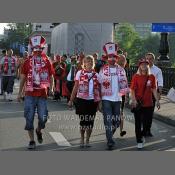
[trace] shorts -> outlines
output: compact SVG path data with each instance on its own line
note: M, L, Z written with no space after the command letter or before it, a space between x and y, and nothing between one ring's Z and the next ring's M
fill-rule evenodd
M38 126L40 129L44 129L47 121L48 116L47 103L47 99L43 97L37 97L29 96L25 96L24 107L24 116L26 120L25 130L34 130L34 118L36 110L37 110L38 118Z

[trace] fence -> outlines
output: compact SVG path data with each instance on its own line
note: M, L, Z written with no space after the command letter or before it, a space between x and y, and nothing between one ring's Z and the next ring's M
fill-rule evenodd
M175 87L175 68L161 68L162 71L164 84L163 91L164 94L168 94L167 93L171 87ZM136 73L138 68L135 66L131 66L130 68L126 69L126 73L128 78L129 83L131 82L132 76Z

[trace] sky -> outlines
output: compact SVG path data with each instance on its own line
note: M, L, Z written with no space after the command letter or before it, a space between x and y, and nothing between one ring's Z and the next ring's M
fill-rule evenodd
M8 23L0 23L0 34L3 34L4 30L4 27L6 27Z

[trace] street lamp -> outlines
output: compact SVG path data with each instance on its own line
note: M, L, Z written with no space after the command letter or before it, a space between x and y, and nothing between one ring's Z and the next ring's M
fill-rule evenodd
M116 32L115 34L116 26L120 23L113 23L113 37L115 39L113 39L115 43L116 37Z
M166 32L162 32L161 35L161 37L159 49L160 56L158 57L157 64L159 67L170 67L171 65L171 63L168 55L169 51L168 35L168 33Z

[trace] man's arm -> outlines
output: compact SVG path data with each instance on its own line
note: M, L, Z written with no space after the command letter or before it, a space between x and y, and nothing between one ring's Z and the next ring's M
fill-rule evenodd
M157 75L158 87L159 93L162 94L163 82L163 77L161 69L160 69Z
M159 110L160 108L160 106L158 94L156 89L154 89L152 90L155 100L156 98L156 105Z
M22 98L22 93L24 86L24 85L26 81L26 76L23 74L21 74L20 77L20 85L17 99L20 103L21 96Z
M3 69L2 71L3 67L4 58L3 57L0 61L0 74L4 73L3 72Z
M54 76L52 74L50 80L51 80L50 85L50 90L53 95L54 92L54 86L55 88L54 83Z

